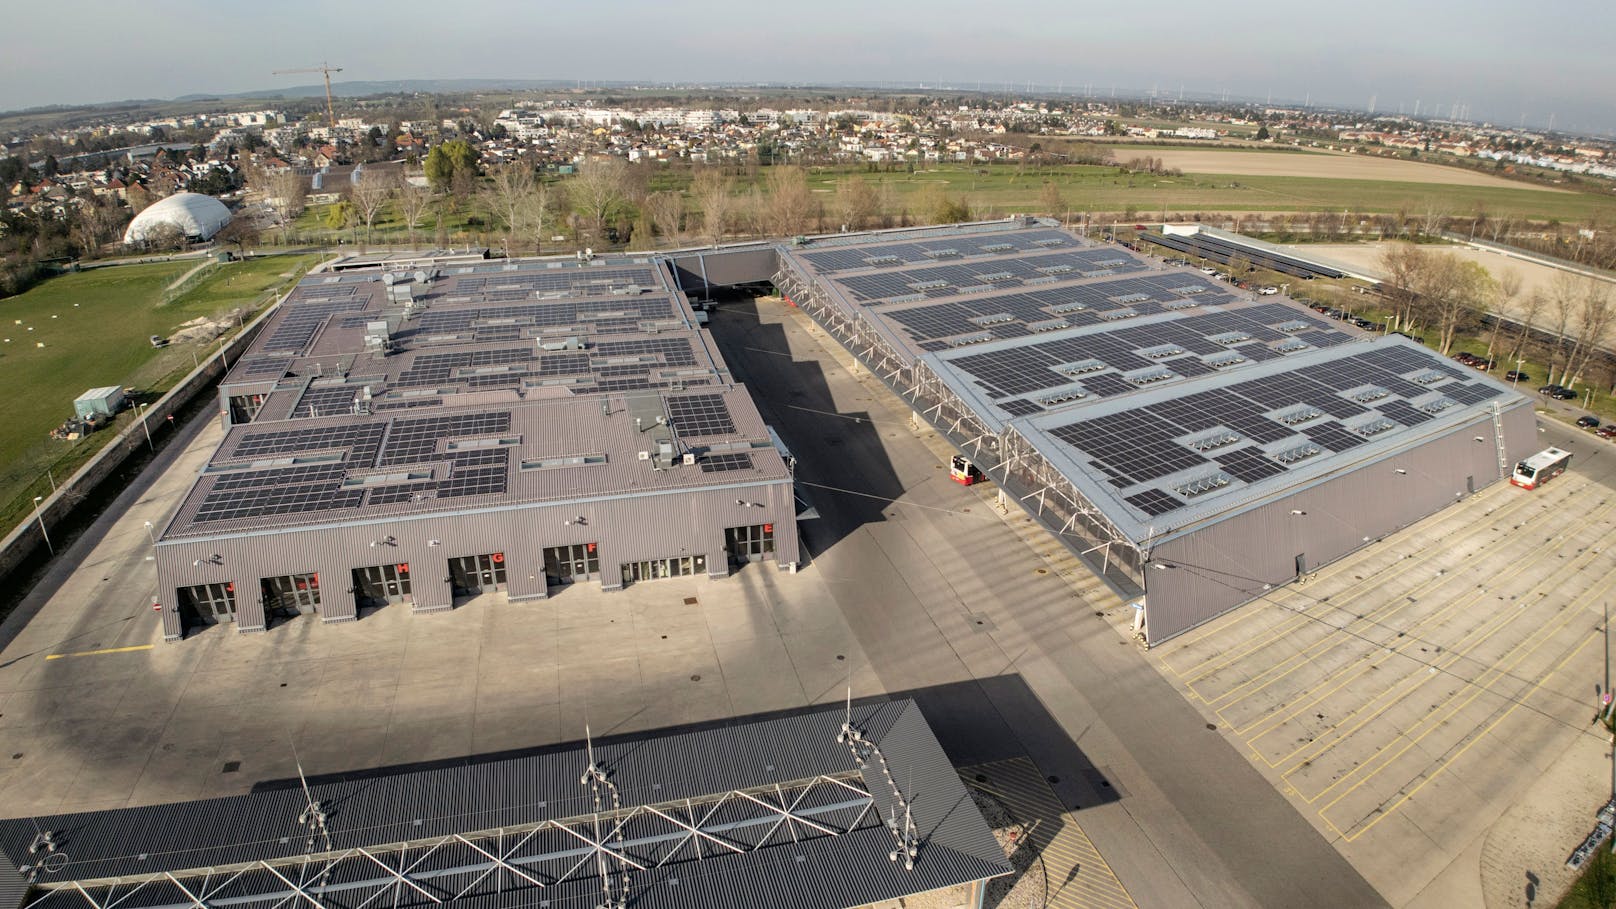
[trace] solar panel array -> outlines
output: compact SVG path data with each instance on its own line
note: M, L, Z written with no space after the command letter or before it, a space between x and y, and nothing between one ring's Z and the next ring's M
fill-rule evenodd
M501 306L442 306L429 309L397 334L402 342L431 343L435 336L445 336L452 341L496 341L532 337L544 329L574 329L592 335L641 331L643 322L672 320L680 316L671 296L647 295L604 301L529 301Z
M1079 245L1073 237L1060 230L1043 229L981 235L963 235L939 239L902 242L800 253L801 257L809 261L820 274L874 267L887 267L966 257L996 255L1017 251L1031 251L1054 248L1074 248Z
M672 396L666 399L669 419L676 432L682 437L693 438L735 434L736 428L723 396L715 394Z
M1238 489L1307 465L1316 457L1347 451L1371 440L1437 418L1427 407L1441 397L1469 406L1506 394L1503 388L1444 364L1429 353L1403 346L1388 346L1126 410L1052 425L1047 433L1073 449L1077 459L1105 478L1123 500L1148 519L1171 513L1221 489ZM1410 378L1434 370L1440 379L1425 385Z
M952 297L998 287L1011 287L1084 277L1095 277L1147 269L1142 261L1111 248L1075 248L1043 254L1028 254L1015 258L1001 258L837 276L833 278L856 301L863 302Z
M207 491L191 521L197 524L289 514L312 514L411 501L505 493L509 471L509 446L496 445L451 451L446 442L459 438L487 438L510 432L510 411L490 412L372 420L365 423L246 433L224 462L269 458L280 463L204 476ZM384 482L368 482L369 471L391 469ZM308 461L312 457L328 458L336 454L340 460Z
M1024 337L1062 328L1092 325L1115 320L1115 314L1129 318L1173 311L1190 306L1210 307L1235 302L1237 298L1212 282L1179 275L1150 275L1011 293L914 304L892 304L879 306L872 311L893 323L923 351L938 351L1001 338Z
M1160 367L1180 378L1227 371L1285 356L1274 347L1297 337L1306 342L1302 350L1334 346L1351 339L1348 335L1333 330L1329 323L1284 304L1264 304L1223 312L1216 312L1008 346L998 350L948 356L947 365L967 377L1009 416L1024 416L1079 400L1101 398L1131 392L1143 386L1134 374ZM1303 323L1307 330L1280 330L1274 326Z
M343 286L346 293L339 297L314 300L286 301L268 337L259 348L260 352L300 355L306 353L309 344L328 319L339 313L363 310L369 305L369 297L354 295L355 286Z
M1335 279L1346 277L1340 270L1277 252L1268 251L1235 244L1214 235L1199 233L1192 236L1168 235L1147 232L1139 234L1142 240L1188 255L1228 264L1238 256L1258 267L1302 278L1321 277Z

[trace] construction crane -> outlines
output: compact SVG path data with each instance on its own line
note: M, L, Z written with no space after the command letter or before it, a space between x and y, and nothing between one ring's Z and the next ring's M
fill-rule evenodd
M323 74L324 78L327 107L328 121L327 126L334 129L335 123L332 101L330 74L334 72L340 73L344 70L340 67L332 67L322 62L321 66L273 71L272 75L313 73L318 72Z

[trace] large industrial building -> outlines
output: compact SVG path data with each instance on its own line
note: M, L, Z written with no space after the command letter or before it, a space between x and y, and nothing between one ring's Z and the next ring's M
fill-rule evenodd
M560 586L588 580L606 587L681 575L725 576L735 564L758 560L794 570L799 555L790 467L745 391L734 380L665 263L656 259L460 262L408 271L383 266L310 276L285 299L220 386L220 405L229 432L157 542L158 608L170 641L201 623L234 622L241 631L261 630L277 620L313 612L325 621L351 621L370 609L401 603L417 611L449 609L466 596L501 590L513 601L543 597Z
M774 283L1055 532L1136 601L1146 642L1159 643L1502 479L1536 441L1531 403L1509 387L1400 337L1370 336L1286 300L1249 294L1187 268L1166 267L1113 244L1094 245L1040 221L1016 220L963 227L812 238L781 248Z
M423 769L363 771L348 778L259 786L250 795L0 822L0 907L158 909L239 906L394 907L595 909L602 906L648 909L833 909L901 905L921 893L923 906L981 909L988 880L1013 872L1004 852L914 702L906 700L808 712L774 719L578 743L519 756L463 759Z

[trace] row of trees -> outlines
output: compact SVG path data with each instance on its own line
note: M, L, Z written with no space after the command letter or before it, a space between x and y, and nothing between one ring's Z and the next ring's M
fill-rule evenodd
M859 230L915 223L956 223L973 217L968 201L950 196L944 183L931 184L904 198L888 183L874 183L853 175L842 180L828 198L811 190L805 169L794 166L769 167L761 180L744 190L734 176L714 167L698 170L686 188L651 188L646 169L613 157L590 158L568 179L544 177L526 162L509 162L479 172L475 153L466 144L453 141L437 146L424 162L425 187L398 172L364 171L325 216L328 229L351 229L366 243L373 242L375 225L390 213L413 245L430 218L440 224L444 215L466 214L511 255L539 254L549 236L564 231L600 246L620 243L637 248L691 241L716 243L738 235L786 236L837 229ZM307 203L306 177L284 170L252 172L249 183L276 213L285 229L304 211ZM1054 212L1065 205L1053 183L1046 183L1042 201Z
M1449 355L1460 332L1477 327L1483 313L1496 313L1485 333L1488 356L1512 365L1535 336L1526 326L1536 326L1548 372L1545 380L1570 387L1582 382L1611 340L1616 323L1616 302L1609 283L1569 272L1559 272L1547 287L1523 294L1523 282L1518 272L1504 269L1495 280L1483 266L1449 253L1398 242L1384 251L1379 262L1386 276L1383 286L1392 309L1391 328L1419 332L1436 331L1439 352ZM1516 326L1506 329L1505 318Z

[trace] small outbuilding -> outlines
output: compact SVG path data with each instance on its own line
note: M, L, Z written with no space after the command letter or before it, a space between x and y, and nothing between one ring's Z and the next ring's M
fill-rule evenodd
M120 386L108 386L88 390L75 399L74 404L75 416L81 419L93 417L112 417L125 406L125 390Z

